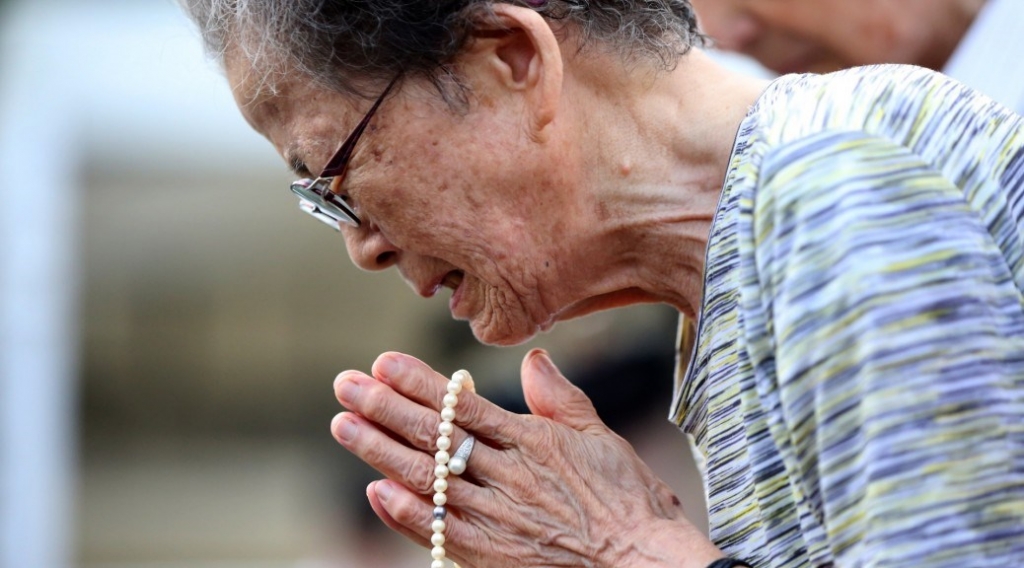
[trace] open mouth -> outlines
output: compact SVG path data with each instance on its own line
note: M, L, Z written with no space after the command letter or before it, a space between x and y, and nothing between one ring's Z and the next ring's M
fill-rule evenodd
M441 286L456 290L462 282L464 277L464 272L457 270L453 270L445 275L441 282Z
M467 314L461 314L459 310L459 306L462 302L464 290L460 287L464 280L464 272L457 270L453 270L445 275L440 284L441 286L452 290L452 294L449 300L449 309L455 319L464 319Z

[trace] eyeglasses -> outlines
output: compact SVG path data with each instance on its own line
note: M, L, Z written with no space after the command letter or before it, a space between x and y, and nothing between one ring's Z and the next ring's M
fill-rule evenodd
M355 145L380 105L398 80L397 75L377 99L367 113L329 161L319 176L315 179L305 178L292 183L289 188L300 200L299 208L336 230L340 230L340 223L345 223L356 227L360 226L360 219L355 211L345 198L333 192L331 188L335 178L345 176Z

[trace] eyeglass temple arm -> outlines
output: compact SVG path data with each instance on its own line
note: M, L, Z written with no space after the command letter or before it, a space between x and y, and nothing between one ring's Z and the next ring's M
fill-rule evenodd
M352 153L356 142L361 136L369 122L392 88L397 82L400 76L395 76L358 125L320 174L319 178L334 177L343 174L347 168Z

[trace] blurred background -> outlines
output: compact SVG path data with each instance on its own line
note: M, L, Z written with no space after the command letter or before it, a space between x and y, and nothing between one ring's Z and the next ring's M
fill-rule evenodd
M269 567L423 566L427 553L386 530L367 507L363 489L375 475L337 446L327 428L338 408L331 387L334 375L347 368L367 369L382 350L405 350L446 373L469 368L486 396L511 409L525 412L518 384L519 361L528 348L541 346L594 397L601 413L673 486L700 523L703 503L684 437L667 422L676 323L673 310L652 306L593 316L560 327L523 347L500 349L477 346L465 324L449 321L446 297L423 302L393 274L362 274L348 260L340 237L299 212L285 185L292 181L280 158L241 120L218 68L204 57L197 35L171 0L0 0L0 406L0 566L8 568Z

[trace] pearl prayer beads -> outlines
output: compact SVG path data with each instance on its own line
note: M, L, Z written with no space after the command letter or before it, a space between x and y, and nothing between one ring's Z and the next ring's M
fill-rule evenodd
M458 396L462 391L475 392L473 380L470 374L464 370L458 370L451 378L446 387L447 392L442 399L443 406L440 412L441 422L438 428L437 451L435 455L435 476L433 501L435 505L431 526L432 534L430 541L433 546L431 550L432 561L431 568L445 568L446 552L444 546L446 542L445 536L447 511L445 507L447 500L446 492L449 484L447 478L449 474L459 475L465 471L467 461L460 457L453 458L449 452L452 444L451 436L454 431L455 408L458 403ZM459 568L458 564L454 564L455 568Z

